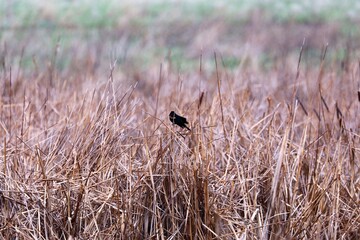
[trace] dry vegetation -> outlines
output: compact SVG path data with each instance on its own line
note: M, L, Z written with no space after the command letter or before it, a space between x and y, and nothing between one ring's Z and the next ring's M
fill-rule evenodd
M272 238L316 238L320 239L335 238L355 239L359 237L359 189L359 105L356 89L359 73L358 65L350 62L347 70L321 68L306 72L285 73L287 81L273 86L268 82L274 78L280 81L284 73L273 72L266 75L249 71L227 72L219 66L213 74L195 73L180 77L169 71L169 64L162 65L161 76L150 71L127 89L123 86L121 76L115 79L112 74L104 84L91 89L85 81L70 81L70 76L61 79L46 73L30 76L15 75L6 70L2 76L1 117L1 236L7 239L66 239L71 236L81 239L141 239L152 238L199 239ZM166 118L171 108L181 112L191 120L192 132L179 132ZM49 79L57 83L51 85Z
M299 61L277 58L269 71L263 71L244 60L233 71L224 67L221 54L217 53L212 56L213 68L204 68L200 50L198 70L182 73L176 71L170 60L141 71L133 67L127 71L114 64L107 74L94 73L91 62L80 66L77 71L56 69L56 53L46 69L36 62L32 71L22 69L21 60L11 67L9 63L14 61L5 49L2 54L0 85L0 148L0 234L2 239L360 239L360 160L359 130L360 94L358 88L360 81L359 62L349 53L342 63L335 60L327 61L326 48L315 67L300 58L306 54L306 48L298 53ZM193 131L182 130L170 123L167 116L172 109L188 118Z

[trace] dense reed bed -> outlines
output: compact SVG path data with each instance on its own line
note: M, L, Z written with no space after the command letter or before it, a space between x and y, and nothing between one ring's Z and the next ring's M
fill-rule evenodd
M226 69L222 63L220 55L214 55L213 68L205 70L199 60L199 70L185 73L176 72L169 61L141 72L125 73L114 65L107 74L93 76L90 72L63 72L51 66L46 70L35 70L29 74L6 65L6 58L2 65L0 108L0 190L0 236L5 239L356 239L360 238L359 118L360 94L358 90L360 72L358 64L354 59L342 64L325 62L325 52L318 66L304 68L306 62L284 65L280 64L265 72L241 64L233 70ZM173 110L189 119L191 132L172 125L167 116Z

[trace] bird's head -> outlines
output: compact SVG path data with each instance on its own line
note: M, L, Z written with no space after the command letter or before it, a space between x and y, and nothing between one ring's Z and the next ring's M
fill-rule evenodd
M173 121L175 120L176 115L174 111L171 111L169 115L170 120Z

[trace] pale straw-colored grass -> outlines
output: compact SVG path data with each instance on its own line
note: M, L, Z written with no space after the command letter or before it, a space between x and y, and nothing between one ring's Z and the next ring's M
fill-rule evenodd
M78 72L76 76L52 72L52 83L47 72L31 75L20 75L16 81L6 68L1 76L0 121L1 148L0 163L0 215L0 234L3 239L356 239L360 237L359 119L359 105L356 84L359 80L359 67L354 61L346 72L334 66L327 68L282 72L274 70L266 74L248 69L227 73L215 56L218 64L215 72L196 72L181 76L171 71L167 62L162 65L161 71L150 69L139 77L139 82L131 82L113 69L107 81L95 79L90 83L83 80ZM167 115L173 109L190 120L192 132L188 132L171 125ZM285 82L280 76L289 76Z

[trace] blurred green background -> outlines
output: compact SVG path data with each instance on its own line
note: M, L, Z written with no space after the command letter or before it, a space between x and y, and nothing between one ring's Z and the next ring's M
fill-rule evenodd
M116 60L120 68L139 70L159 65L162 61L171 61L173 67L179 71L191 71L198 68L200 56L202 56L204 67L211 68L214 50L222 56L223 65L229 69L250 66L265 70L283 62L296 62L302 43L308 50L305 56L310 64L319 60L323 47L328 46L328 60L342 62L349 54L356 55L360 37L358 25L360 21L360 2L355 0L319 0L311 1L269 0L215 1L211 2L202 0L190 1L120 1L62 0L56 1L34 0L8 0L0 2L0 39L2 60L7 59L7 65L18 64L21 58L21 67L25 69L43 68L56 57L56 66L58 70L81 71L85 68L90 69L94 73L108 70L110 64Z

